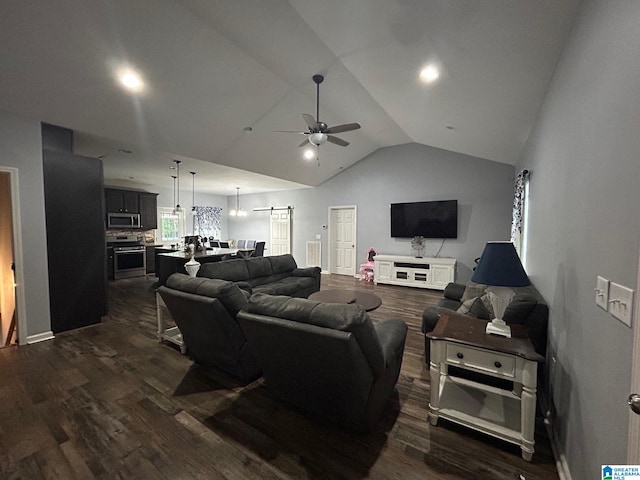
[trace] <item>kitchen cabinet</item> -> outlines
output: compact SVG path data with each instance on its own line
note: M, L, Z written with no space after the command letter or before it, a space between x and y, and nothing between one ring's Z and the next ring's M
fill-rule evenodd
M125 213L140 214L140 229L149 230L157 228L157 198L158 194L154 193L132 190L124 190L113 188L105 188L106 213Z
M140 213L139 198L139 193L141 192L134 191L111 189L105 189L107 213Z
M151 193L139 193L139 202L140 224L140 228L148 230L157 228L157 194Z

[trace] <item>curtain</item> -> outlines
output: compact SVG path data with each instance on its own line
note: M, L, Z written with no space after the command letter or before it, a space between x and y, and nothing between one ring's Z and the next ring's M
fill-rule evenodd
M519 255L521 255L524 238L523 238L526 192L526 185L528 181L528 176L529 172L527 170L523 170L517 175L515 183L515 188L513 206L511 233L511 241L514 245Z
M205 237L209 237L220 238L221 232L221 217L222 207L205 207L195 206L194 208L196 212L194 219L194 235L199 235Z

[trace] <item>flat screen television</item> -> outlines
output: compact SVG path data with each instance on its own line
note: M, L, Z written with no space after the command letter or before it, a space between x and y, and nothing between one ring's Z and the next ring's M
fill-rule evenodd
M434 201L391 204L391 237L410 238L416 236L422 236L426 238L457 238L458 211L457 200L449 200L445 201Z

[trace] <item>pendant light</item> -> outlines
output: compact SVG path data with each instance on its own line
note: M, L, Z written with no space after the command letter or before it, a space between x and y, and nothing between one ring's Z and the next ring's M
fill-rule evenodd
M231 216L244 217L248 214L245 210L240 208L239 203L239 188L241 187L236 187L236 208L231 210L229 214Z
M178 178L174 175L170 175L173 180L173 202L175 205L176 201L176 178ZM175 215L175 210L173 212Z
M191 214L195 216L197 212L196 213L195 198L195 177L196 173L195 171L191 171L192 179L192 205Z
M175 214L179 214L183 212L183 210L180 205L179 195L180 191L180 175L179 171L180 165L183 162L179 160L173 160L173 161L176 165L176 169L177 189L177 202L174 207L173 212Z

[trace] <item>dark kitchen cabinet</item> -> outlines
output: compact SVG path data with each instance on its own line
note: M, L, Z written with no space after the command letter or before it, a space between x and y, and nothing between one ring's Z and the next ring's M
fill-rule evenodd
M157 229L157 194L149 193L139 193L139 202L140 224L140 229Z
M120 190L114 189L105 189L107 213L140 213L139 196L139 192L135 191Z
M146 273L151 274L155 273L155 253L156 249L154 245L148 245L145 252L146 256Z
M149 230L157 228L157 198L158 194L133 190L124 190L113 188L105 188L106 213L140 213L140 229Z

